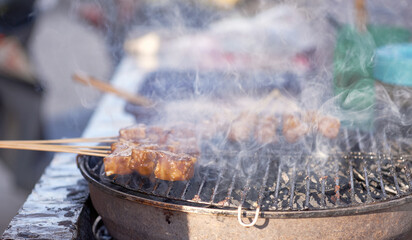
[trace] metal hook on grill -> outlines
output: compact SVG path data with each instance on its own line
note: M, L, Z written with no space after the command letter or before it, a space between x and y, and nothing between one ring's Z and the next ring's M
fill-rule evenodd
M97 226L100 222L102 220L101 216L97 216L97 217L94 222L92 226L92 230L93 234L96 238L97 240Z
M254 226L257 222L260 211L260 207L259 205L256 209L255 216L252 222L248 224L244 223L241 218L242 207L242 203L240 206L239 204L238 211L238 220L239 224L243 226L244 227L250 227Z
M94 237L98 240L111 240L113 239L107 231L102 222L102 220L101 216L98 216L95 220L92 226L92 232Z

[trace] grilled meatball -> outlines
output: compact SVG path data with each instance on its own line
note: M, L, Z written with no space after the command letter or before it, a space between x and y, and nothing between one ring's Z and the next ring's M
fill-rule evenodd
M232 141L244 141L250 138L254 132L255 124L256 126L257 116L254 114L246 113L242 113L237 119L233 121L230 127L228 135L228 139Z
M309 131L309 128L307 124L300 120L297 116L293 115L284 115L283 118L283 128L282 133L285 138L287 142L292 143L296 142L302 137Z
M270 143L277 142L276 129L277 129L278 121L276 117L270 115L268 116L261 116L257 121L257 123L255 129L254 136L257 142L262 144L266 144Z
M336 138L339 132L340 128L340 122L337 118L329 116L325 116L320 119L318 123L318 131L324 136L331 139Z

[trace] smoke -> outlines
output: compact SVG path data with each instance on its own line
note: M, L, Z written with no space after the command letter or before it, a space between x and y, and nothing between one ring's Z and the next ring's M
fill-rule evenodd
M391 141L407 142L412 133L409 101L411 92L403 88L389 90L376 83L372 73L375 50L383 44L382 38L376 38L377 27L361 34L354 28L355 18L353 6L346 1L296 1L292 4L263 1L240 1L238 9L220 9L207 1L196 3L192 1L164 1L129 5L135 14L126 13L128 17L119 19L123 7L114 1L110 5L94 2L107 12L105 26L108 45L117 60L124 56L123 45L126 49L126 56L136 58L140 66L152 71L139 92L157 102L156 112L148 123L168 127L181 124L194 127L202 144L214 157L200 158L201 165L228 164L235 169L239 167L243 176L249 176L264 167L257 159L269 155L286 166L304 170L310 155L318 167L326 167L334 154L355 151L380 151L380 146L389 145ZM397 26L407 26L406 21L391 21L396 13L407 14L402 6L407 6L406 1L401 1L393 7L368 1L370 23L392 23ZM294 115L303 123L306 113L315 112L318 118L314 123L304 123L308 129L306 134L294 142L287 141L283 132L284 115ZM257 142L255 135L259 121L270 116L276 124L272 142ZM316 124L324 116L338 118L341 124L339 135L331 139L323 135ZM281 95L265 101L265 96L269 95L272 89L279 89ZM230 155L221 162L216 160L223 151ZM332 27L330 18L336 23ZM397 38L392 36L391 41Z

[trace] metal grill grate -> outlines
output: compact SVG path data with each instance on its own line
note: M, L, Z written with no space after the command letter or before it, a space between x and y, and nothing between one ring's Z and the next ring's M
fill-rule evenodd
M400 144L393 144L383 143L384 147L379 147L372 134L366 139L360 137L359 130L352 133L343 130L342 139L351 139L347 136L355 134L358 141L355 146L348 141L344 142L347 152L330 154L325 159L309 153L299 152L295 154L270 146L253 152L237 153L232 149L225 152L206 153L201 156L200 162L207 160L207 165L199 164L192 179L185 182L171 182L141 177L137 174L122 176L108 177L100 175L102 166L101 158L95 161L89 161L89 171L97 178L117 184L130 190L159 197L187 202L189 204L200 204L204 206L231 209L235 209L240 205L247 209L255 209L259 206L262 211L287 210L307 210L339 208L384 201L391 199L398 198L411 193L412 182L410 165L412 160L407 149L403 149ZM349 151L357 148L359 151Z

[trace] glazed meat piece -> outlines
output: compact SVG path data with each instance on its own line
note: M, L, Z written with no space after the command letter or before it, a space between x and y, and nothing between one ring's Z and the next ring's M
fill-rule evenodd
M167 141L162 149L175 153L184 153L193 156L197 156L200 154L200 150L197 136L196 135L195 126L191 124L180 124L173 127L170 131Z
M195 153L191 156L182 152L189 150L179 142L175 142L175 146L167 145L161 146L157 144L130 142L124 140L111 145L112 153L104 159L105 174L109 176L115 174L124 175L136 172L143 176L147 177L153 175L159 179L170 181L181 181L190 179L194 173L194 166L197 160L197 158L193 156ZM174 153L170 151L166 151L163 149L169 149L175 151ZM193 142L195 140L189 140Z
M222 111L214 115L209 119L203 119L202 123L198 126L197 125L197 130L202 139L210 139L220 134L226 135L230 126L234 119L238 118L237 117L233 112L229 111Z
M129 141L138 141L146 138L146 127L144 124L140 124L138 125L126 128L121 129L119 132L119 139Z
M170 181L182 181L187 180L192 178L194 174L194 167L197 160L196 158L183 154L176 154L169 152L163 151L157 153L157 164L154 173L155 177L158 179Z
M104 158L105 171L108 176L115 174L119 174L123 175L132 173L132 171L129 167L128 165L131 159L131 156L129 155L116 154L112 154L109 156Z
M119 151L127 149L130 147L130 143L129 142L125 142L121 141L123 142L116 142L111 144L111 152L113 153L117 151Z
M141 142L164 144L167 140L169 133L170 135L170 130L166 130L160 127L154 126L147 127L147 126L143 124L139 124L139 125L121 129L119 132L119 139L124 141Z
M168 141L168 142L164 149L173 153L183 153L196 157L200 155L200 149L196 138L191 138L187 139L180 139L172 140Z
M129 167L129 163L131 159L131 148L130 144L126 142L126 143L119 142L117 143L112 144L112 153L108 156L103 159L106 175L120 174L123 175L132 173L132 171Z
M331 139L336 138L339 132L340 128L340 122L337 118L329 116L321 117L318 123L318 131L324 136Z
M171 132L171 130L166 129L156 126L150 126L152 127L148 127L146 131L146 136L147 136L145 140L146 141L150 143L156 143L160 145L162 145L166 143L168 139Z
M268 115L270 116L261 116L257 121L257 123L255 129L254 136L257 142L262 144L266 144L270 143L277 142L276 129L277 129L278 121L274 116Z
M140 175L145 176L150 176L153 172L156 165L156 163L157 155L155 151L151 150L144 149L138 148L133 148L132 151L131 158L129 164L129 168L134 171L138 172Z
M177 123L172 126L168 127L170 128L169 132L169 137L173 139L182 139L195 138L196 136L196 127L194 124L188 123Z
M284 137L287 142L292 143L296 142L302 137L309 131L309 128L307 124L299 119L300 118L294 115L284 115L283 118L283 128L282 133Z

